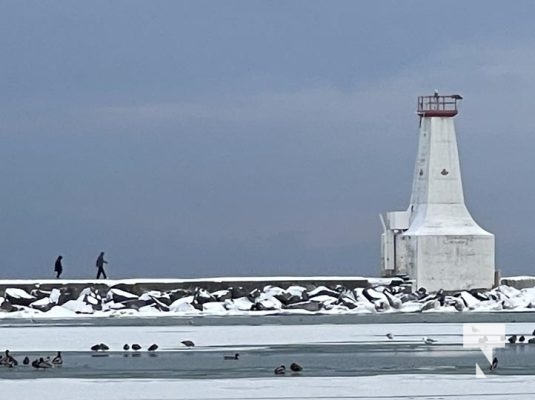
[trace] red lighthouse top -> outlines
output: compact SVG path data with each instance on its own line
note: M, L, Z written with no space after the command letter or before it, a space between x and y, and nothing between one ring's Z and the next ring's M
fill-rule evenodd
M452 117L458 114L457 102L463 98L459 94L449 95L439 95L436 90L433 96L419 96L418 99L417 114L422 117Z

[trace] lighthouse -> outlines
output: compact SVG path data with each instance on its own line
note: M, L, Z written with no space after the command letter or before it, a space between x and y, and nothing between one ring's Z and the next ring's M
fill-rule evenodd
M417 112L420 119L418 149L414 172L410 204L406 211L387 212L385 216L381 215L383 230L381 238L382 246L382 276L407 275L417 287L425 287L428 291L445 290L491 289L495 281L495 248L494 235L484 230L474 221L465 204L464 199L454 119L458 112L458 103L463 98L459 95L440 95L436 91L434 95L418 97Z

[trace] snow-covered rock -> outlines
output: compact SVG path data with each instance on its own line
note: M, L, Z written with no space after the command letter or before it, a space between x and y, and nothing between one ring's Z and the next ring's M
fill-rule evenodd
M138 299L138 296L134 294L120 289L113 288L108 291L106 298L109 301L113 301L117 303L120 302L129 300Z
M32 303L38 299L34 296L33 296L24 290L17 288L6 288L4 295L5 299L13 305L29 306Z
M78 300L70 300L61 306L61 307L65 309L73 312L79 314L93 314L94 312L93 307L82 301Z

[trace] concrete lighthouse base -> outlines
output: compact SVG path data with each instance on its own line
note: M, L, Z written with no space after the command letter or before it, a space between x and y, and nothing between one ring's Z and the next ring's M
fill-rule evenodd
M490 235L409 235L403 234L399 236L398 246L400 259L404 259L408 269L407 274L414 278L418 287L423 287L430 291L436 291L442 289L447 291L491 288L494 283L494 261L493 257L494 243L494 237Z

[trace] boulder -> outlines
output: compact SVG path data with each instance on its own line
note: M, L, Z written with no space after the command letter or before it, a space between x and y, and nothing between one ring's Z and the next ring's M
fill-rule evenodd
M227 306L225 306L227 310L248 311L251 307L253 303L246 297L243 297L235 299L225 301L226 305Z
M194 294L194 301L202 306L202 304L210 302L213 302L218 301L206 290L198 287Z
M340 294L341 293L323 286L320 286L308 292L309 299L310 298L311 299L318 296L332 296L330 297L338 298Z
M71 300L75 300L79 297L79 293L78 291L74 291L70 288L64 288L58 289L54 288L51 292L49 297L55 304L60 306L66 303L67 301Z
M388 301L382 300L378 301L377 301L373 304L375 304L375 309L377 312L381 312L386 311L390 309L390 305L389 305Z
M284 307L285 309L294 310L299 309L314 312L320 311L321 307L321 303L317 302L318 301L308 300L310 301L306 301L298 303L291 304Z
M0 311L7 312L12 312L17 311L17 308L12 305L7 299L3 299L5 300L1 302L0 307Z
M233 300L234 299L245 297L249 294L248 293L243 287L239 286L240 287L233 287L229 288Z
M192 296L192 292L188 290L180 289L176 289L169 292L168 293L171 303L171 304L178 300L188 296Z
M258 288L255 288L246 296L250 301L254 303L258 297L262 294L262 290L261 292Z
M290 294L298 297L303 301L307 301L309 300L309 296L307 291L304 287L300 286L292 285L286 289L286 292L290 293Z
M464 299L460 298L458 298L454 305L455 309L459 312L460 312L464 311L467 307L464 301Z
M153 304L152 303L151 301L141 300L140 301L137 297L136 299L127 300L120 303L121 304L126 308L131 309L138 310L142 307L149 305Z
M375 290L371 288L364 288L362 292L363 297L365 297L369 302L374 303L378 301L383 299L383 295L379 293Z
M138 299L138 296L132 293L127 292L121 289L111 288L108 292L106 298L108 301L110 300L116 303L120 303L126 301L137 299Z
M169 306L172 302L169 294L154 290L155 291L147 291L145 292L141 295L139 297L140 300L152 300L156 301L165 306Z
M432 299L423 304L422 308L421 306L421 311L425 311L434 310L440 307L440 304L438 300Z
M216 299L216 301L221 302L225 302L223 301L229 300L233 298L231 290L221 290L211 293L212 297Z
M383 291L383 293L385 296L391 308L392 307L394 309L400 309L402 305L402 304L401 300L392 295L389 290L385 288Z
M164 312L168 312L169 310L169 306L162 302L158 299L156 298L152 298L153 302L153 304L158 311Z
M203 311L203 305L200 303L195 299L190 303L193 308L199 311Z
M28 306L32 303L38 299L25 291L21 289L15 288L6 288L4 297L8 301L13 305Z
M77 314L93 314L94 311L91 305L87 304L82 301L78 300L69 300L62 306L63 308L71 311L76 313Z
M33 296L38 300L45 298L49 298L51 292L47 291L44 291L40 289L32 289L29 294Z
M354 300L347 296L341 296L338 300L337 304L340 305L342 305L348 308L349 309L354 309L358 307L358 305Z
M30 308L31 308L44 312L50 311L49 310L56 305L53 303L47 296L46 298L42 298L30 304Z
M485 293L483 293L475 289L473 289L468 292L473 296L473 297L480 301L487 301L489 300L489 296Z

